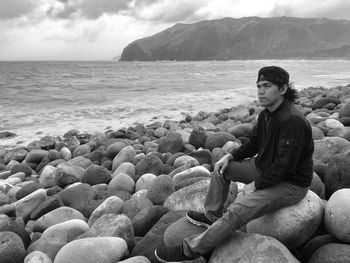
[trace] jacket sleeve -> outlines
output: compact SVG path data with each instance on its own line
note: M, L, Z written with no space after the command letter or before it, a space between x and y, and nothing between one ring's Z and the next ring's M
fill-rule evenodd
M258 150L258 136L257 125L255 125L248 141L243 144L236 150L232 152L232 157L233 155L234 160L242 160L249 157L252 157L257 154Z
M255 179L255 183L256 189L260 189L270 187L275 185L281 181L291 173L294 171L299 161L300 156L302 152L304 136L305 134L305 125L304 121L301 117L297 116L293 116L282 123L279 132L279 136L275 151L275 157L272 163L265 168L261 171L260 176Z

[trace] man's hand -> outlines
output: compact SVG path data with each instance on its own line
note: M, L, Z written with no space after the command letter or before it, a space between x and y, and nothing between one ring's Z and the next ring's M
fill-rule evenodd
M230 154L226 154L225 156L221 158L218 162L215 163L214 172L216 172L222 176L224 172L228 165L229 161L233 160L233 156Z

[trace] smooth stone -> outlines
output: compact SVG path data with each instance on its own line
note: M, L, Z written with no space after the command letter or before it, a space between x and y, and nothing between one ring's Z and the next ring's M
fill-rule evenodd
M320 140L316 140L314 143L314 148L313 159L315 163L319 162L324 163L328 163L330 158L336 154L340 153L344 153L350 150L350 142L343 138L337 137L325 137L324 139Z
M167 129L163 127L158 127L158 128L154 130L154 136L158 138L165 136L169 133L168 129Z
M42 149L46 150L53 149L55 147L56 141L55 137L50 136L46 136L44 137L39 140L39 144Z
M130 255L131 257L136 256L144 256L148 258L152 262L158 262L154 254L154 250L159 247L164 246L164 241L163 239L165 230L174 222L186 215L185 214L185 211L170 211L162 217L158 221L147 233L136 245L134 249L132 250Z
M231 239L215 248L208 262L208 263L223 262L261 262L278 263L282 262L295 263L300 263L285 246L273 237L265 236L259 234L249 233L245 233L238 231Z
M143 189L148 189L153 183L157 176L151 173L145 173L147 174L143 174L137 181L135 187L135 191L137 192Z
M0 257L1 263L22 263L26 255L26 251L22 241L20 237L15 233L8 231L3 231L5 232L0 232Z
M54 176L55 170L56 168L50 165L46 165L41 172L39 178L39 182L44 188L48 188L54 186L55 184L54 180Z
M189 153L189 155L197 159L200 165L206 164L210 164L211 166L211 158L212 160L211 152L209 150L205 149L200 149L194 152Z
M4 205L5 204L9 204L10 202L10 198L4 193L0 192L0 206Z
M203 147L205 146L205 142L207 138L207 136L206 132L202 129L198 127L192 130L189 139L189 143L196 147L197 148Z
M345 188L350 188L350 176L349 172L350 168L350 160L348 154L335 154L329 158L329 160L325 175L324 176L323 181L325 185L326 191L326 199L330 198L333 193L340 189Z
M319 176L314 172L313 174L313 178L310 186L309 189L315 193L322 199L326 199L325 192L325 188L324 184Z
M123 206L121 213L125 214L126 215L132 220L142 209L153 206L152 202L149 199L142 197L138 198L134 198L126 201Z
M89 217L93 211L97 208L100 203L97 203L94 199L96 193L89 184L83 183L79 183L76 185L71 185L62 191L57 194L61 197L61 199L65 206L68 206L73 208L83 213L85 217Z
M106 191L108 186L108 185L104 183L100 183L100 184L93 185L92 188L94 191Z
M137 181L142 175L147 173L151 173L155 175L159 175L161 173L161 169L163 164L162 160L160 158L149 155L148 155L136 164L135 169L135 176L133 177L134 181Z
M67 242L69 242L73 240L80 235L90 230L90 228L86 222L80 219L72 219L67 221L53 225L48 228L42 233L41 238L42 239L47 239L51 236L57 231L65 231L67 235Z
M52 149L48 151L48 157L50 161L52 161L60 158L59 152L55 149Z
M165 201L163 205L171 210L192 210L200 212L204 212L204 203L207 192L209 188L210 179L205 179L207 180L202 180L194 184L187 187L182 188L179 190L171 194Z
M22 181L23 181L25 177L25 173L23 172L20 172L13 174L9 176L6 180L8 180L12 178L18 178Z
M93 164L86 168L82 175L81 182L91 184L89 185L94 185L103 183L108 184L111 180L111 176L108 170L105 168L98 165Z
M75 158L68 160L70 161L67 161L68 164L72 164L72 165L80 167L84 169L85 169L91 165L92 163L93 162L89 159L83 156L76 156L78 157L73 157Z
M337 238L345 242L350 243L350 230L349 232L350 226L350 188L344 188L337 191L332 194L327 203L325 208L324 223L328 231Z
M217 132L213 134L208 136L205 143L205 148L210 150L211 151L215 148L220 148L224 146L228 141L235 141L236 139L236 137L230 133L226 132Z
M169 211L169 209L165 207L159 205L155 206L144 208L139 212L138 212L132 220L132 224L134 229L134 232L135 236L143 236L147 234L147 233L160 218Z
M128 175L123 173L119 173L119 174L113 177L112 179L109 183L107 189L110 190L120 190L130 192L128 193L133 194L135 190L135 181Z
M188 144L189 142L190 133L184 130L178 130L180 129L174 131L176 132L176 133L180 135L182 139L185 144Z
M157 176L152 185L148 188L146 196L154 205L163 205L164 201L175 191L175 188L172 182L172 178L167 175L160 175L158 176Z
M231 127L227 129L227 133L228 132L237 138L240 137L247 137L249 138L254 126L250 123L241 123L243 124L238 124Z
M39 184L34 182L30 182L22 187L16 194L16 199L19 200L32 193L39 189L42 189L42 186Z
M4 157L5 163L9 163L12 160L19 161L17 162L22 162L25 158L28 153L28 151L27 150L20 147L9 151L9 152L6 153Z
M40 163L43 158L48 156L48 152L45 150L36 149L32 150L26 155L25 160L26 163Z
M307 241L315 232L321 223L324 215L324 205L321 199L313 192L309 190L304 198L298 203L294 205L280 209L275 212L260 217L249 222L246 227L247 233L256 233L268 236L274 237L290 249L299 247Z
M6 179L11 175L11 171L9 170L7 171L1 171L0 174L0 179Z
M64 205L59 195L56 194L56 195L51 196L47 199L34 209L30 215L30 218L34 220L38 219L39 218L47 213L56 209L57 208L64 206Z
M130 199L135 198L142 197L147 198L147 191L149 190L145 189L142 189L138 191L133 194Z
M111 176L113 178L120 173L123 173L128 175L132 178L134 178L135 172L135 165L132 163L128 162L124 162L115 170Z
M331 243L335 243L339 242L337 239L330 234L326 234L318 236L317 236L309 240L302 248L300 252L301 257L300 258L302 262L308 262L308 261L315 252L321 247L327 244Z
M0 214L0 232L4 232L7 231L15 233L20 237L22 241L25 248L27 248L29 245L31 241L29 234L26 231L23 225L19 223L18 223L6 215L4 214Z
M24 258L24 263L52 263L52 261L50 257L44 253L40 251L33 251Z
M205 168L202 166L195 166L197 167L193 167L179 173L178 173L173 177L172 182L175 187L183 181L189 179L199 177L210 177L210 171Z
M65 160L66 161L70 160L72 158L72 154L70 150L66 147L63 147L59 152L59 157Z
M191 156L187 155L182 155L184 156L179 156L174 162L174 167L177 168L183 165L190 163L192 167L198 166L200 165L197 159Z
M102 204L97 207L92 213L88 221L88 226L92 226L96 220L100 217L105 214L120 214L124 204L124 201L120 198L116 196L111 196L104 200Z
M14 186L22 182L21 178L15 177L11 177L13 178L8 178L3 181L4 182L6 183Z
M127 252L127 245L124 239L117 237L96 237L92 238L86 238L72 241L62 248L58 253L53 263L97 263L95 262L104 263L114 263L120 261Z
M56 168L54 174L54 184L60 187L63 188L68 185L81 181L81 177L84 171L84 169L80 167L66 162L66 163L59 164Z
M25 218L30 215L31 212L38 206L47 199L47 197L46 190L42 189L38 189L15 203L16 211L16 217L20 217Z
M325 136L323 132L320 128L316 126L312 126L311 129L312 127L312 136L313 140L320 140L324 138Z
M55 231L51 231L50 235L47 235L43 237L41 237L37 240L31 243L27 250L28 254L33 252L34 251L40 251L47 255L52 261L54 260L57 254L61 248L65 246L68 242L67 237L67 232L61 229L56 229Z
M125 162L129 162L132 163L135 156L136 156L136 152L134 148L131 146L126 146L114 157L112 167L112 171L114 172L121 164Z
M79 145L79 146L75 148L72 154L72 156L73 158L79 156L80 156L91 153L91 149L89 145L87 144L82 144L84 145Z
M333 119L329 119L325 120L325 125L327 128L334 129L343 129L344 127L344 126L340 121Z
M350 104L349 102L345 104L340 108L339 112L339 116L340 118L345 117L350 117Z
M332 97L328 96L324 97L322 97L316 98L313 104L312 105L312 110L314 110L319 109L326 105L330 103L334 103L336 105L340 104L340 102L339 98Z
M11 171L11 175L15 174L19 172L23 172L25 175L25 177L28 177L32 175L33 173L33 171L29 165L25 163L22 163L18 164L12 167Z
M126 142L121 141L117 141L110 145L106 148L106 156L110 158L114 158L120 151L128 145Z
M165 136L160 138L158 141L158 151L161 153L171 152L169 153L183 152L184 150L184 143L181 136L178 134L174 132L171 132Z
M229 153L231 153L235 150L239 148L242 144L239 140L234 140L236 141L230 141L226 142L224 146L221 148L225 151Z
M170 225L166 230L164 234L164 243L166 247L170 247L182 245L183 239L190 236L195 235L197 235L202 233L208 228L201 226L199 226L195 225L188 221L186 217L183 217Z
M85 221L85 218L82 213L70 207L63 206L56 209L47 213L36 220L33 226L35 232L36 231L43 231L51 226L74 219L79 219Z
M122 214L104 214L95 221L89 230L79 236L79 239L83 238L92 237L118 237L123 238L126 242L130 251L135 245L134 236L134 232L131 220L126 215Z
M350 245L348 244L343 244L331 243L323 246L318 249L312 256L308 262L309 263L346 263L350 262Z
M134 257L133 257L126 259L122 261L119 261L119 263L151 263L151 261L149 261L149 259L143 256L136 256Z

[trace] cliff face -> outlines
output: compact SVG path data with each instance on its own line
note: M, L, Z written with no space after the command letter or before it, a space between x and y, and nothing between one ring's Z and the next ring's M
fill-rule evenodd
M248 17L239 19L227 18L218 20L204 21L192 24L177 24L172 27L152 36L134 41L124 48L120 61L127 61L140 60L144 61L163 60L220 60L243 59L269 59L302 58L350 58L350 21L344 20L316 19L306 19L285 17L269 18Z

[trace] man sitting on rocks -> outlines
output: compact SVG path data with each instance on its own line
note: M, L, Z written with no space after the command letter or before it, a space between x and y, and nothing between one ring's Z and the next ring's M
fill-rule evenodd
M254 128L249 140L231 154L227 154L216 163L204 206L205 212L188 211L186 216L189 221L194 224L207 227L205 232L185 238L181 246L173 247L163 247L155 249L155 255L160 262L167 262L191 260L210 253L216 247L232 237L237 229L254 219L288 206L295 204L302 200L305 196L311 183L313 174L313 167L312 156L314 148L311 128L304 116L293 103L297 97L297 91L289 84L289 73L280 67L270 66L261 68L258 73L257 85L260 104L265 108L259 115L257 124ZM224 204L228 195L230 181L238 181L247 184L242 192L230 206L224 211Z

